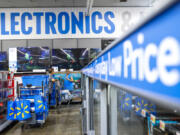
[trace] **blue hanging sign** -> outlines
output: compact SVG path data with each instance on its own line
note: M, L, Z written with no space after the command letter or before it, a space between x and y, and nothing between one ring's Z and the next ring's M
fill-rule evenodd
M116 42L117 44L105 52L85 68L81 71L85 74L91 77L113 84L117 85L125 89L130 92L136 93L164 104L168 104L173 107L180 108L180 48L180 1L175 4L162 13L154 18L150 21L142 26L134 32L119 42Z

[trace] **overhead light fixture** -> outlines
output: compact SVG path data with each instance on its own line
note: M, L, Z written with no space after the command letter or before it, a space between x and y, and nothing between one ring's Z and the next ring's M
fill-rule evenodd
M120 2L127 2L127 0L120 0Z
M29 0L32 2L36 2L36 0Z

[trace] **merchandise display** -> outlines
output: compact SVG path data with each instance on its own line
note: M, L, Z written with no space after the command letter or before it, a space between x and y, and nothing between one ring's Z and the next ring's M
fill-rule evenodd
M46 75L33 75L29 76L22 76L22 83L23 85L18 87L17 92L17 96L14 101L9 101L8 104L8 109L7 107L8 112L7 119L10 120L17 120L26 124L34 125L39 123L40 125L44 124L46 119L47 119L48 113L48 76Z
M61 50L63 49L52 49L52 62L53 66L58 66L59 69L68 69L68 63L67 65L68 61L68 56Z
M89 61L88 60L88 48L84 48L80 49L82 48L75 49L71 48L71 49L66 48L68 49L63 49L63 51L67 56L68 62L67 64L69 65L69 69L74 69L76 71L81 69L86 65L87 65Z
M64 69L71 69L75 71L80 70L85 66L87 65L89 61L96 57L100 52L100 49L94 48L88 49L90 48L72 48L56 49L52 49L52 50L47 47L28 47L30 48L22 47L21 47L14 48L9 48L12 50L8 53L12 54L10 56L10 62L9 69L13 69L14 68L19 72L29 72L45 70L46 71L51 67L55 68L57 73L58 69L60 71ZM2 71L7 66L7 62L5 61L6 57L6 53L2 52L0 60L2 60ZM13 54L12 51L13 51L17 52ZM17 55L17 60L15 56L12 55Z
M81 73L79 72L70 72L70 73L68 76L66 72L61 72L59 73L55 73L54 76L55 79L60 80L61 84L63 85L60 91L61 95L61 100L62 104L64 102L68 103L73 102L81 102L81 95L82 97L81 92L82 94L81 87L81 81L80 83L81 77ZM71 82L67 80L67 77L72 77L73 81Z
M29 47L31 48L18 47L17 50L17 70L18 72L22 72L31 71L31 72L35 69L48 69L50 66L50 51L48 47Z
M180 0L73 0L0 0L0 100L0 135L180 135Z
M85 48L65 48L63 49L52 49L52 65L54 66L58 66L59 69L72 69L76 71L81 69L86 65L87 65L89 61L96 57L100 52L101 51L100 49L92 48L91 49Z
M8 76L9 73L7 71L5 72L6 71L1 71L0 74L0 132L9 125L12 121L7 121L6 118L7 114L7 110L8 102L12 97L8 97L12 94L10 92L12 91L13 87L9 85L11 84L8 82L13 81L9 79Z
M90 61L94 59L98 56L99 53L100 55L101 49L95 48L91 48L90 51Z
M7 71L8 69L8 61L7 52L0 52L0 71Z
M52 107L56 108L58 104L59 106L61 103L61 88L63 87L63 83L60 83L61 80L57 79L56 81L51 81L50 79L49 84L49 88L51 92L49 92L49 106Z

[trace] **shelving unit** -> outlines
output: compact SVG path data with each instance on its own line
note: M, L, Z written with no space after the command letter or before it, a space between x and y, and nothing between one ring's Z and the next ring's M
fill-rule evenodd
M7 112L7 103L11 97L12 99L13 97L14 90L13 88L12 81L13 83L13 74L11 75L9 72L5 71L1 71L0 74L0 132L5 128L11 123L12 123L12 121L8 121L6 118ZM10 76L12 77L9 77L8 76L9 73L9 76Z

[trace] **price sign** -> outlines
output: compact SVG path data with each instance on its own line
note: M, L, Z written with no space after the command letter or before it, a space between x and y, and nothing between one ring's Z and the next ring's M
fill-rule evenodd
M160 123L160 129L163 131L165 131L165 122L161 120Z
M146 117L146 111L143 109L142 108L141 115L144 117Z
M156 117L155 116L151 114L150 117L152 123L155 124L156 122Z

